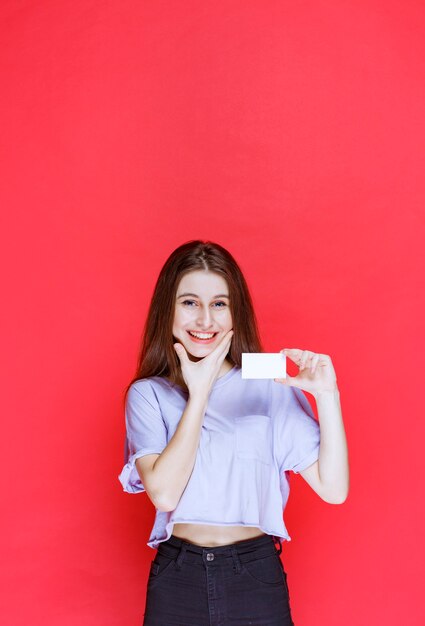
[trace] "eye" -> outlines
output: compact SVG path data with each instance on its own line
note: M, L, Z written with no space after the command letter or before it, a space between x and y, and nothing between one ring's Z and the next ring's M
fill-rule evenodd
M195 301L191 300L186 300L182 302L183 305L190 304L188 305L195 303ZM222 308L226 306L226 303L222 301L219 301L214 304L216 305L224 305L217 308Z

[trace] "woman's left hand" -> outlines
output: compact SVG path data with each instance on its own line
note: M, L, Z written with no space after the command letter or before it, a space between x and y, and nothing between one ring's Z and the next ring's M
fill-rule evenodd
M299 368L299 372L296 377L292 377L287 375L286 378L275 378L274 381L287 385L297 387L314 395L318 394L325 391L334 391L338 389L336 375L330 356L325 354L319 354L308 350L294 349L287 348L280 351L282 353L293 361Z

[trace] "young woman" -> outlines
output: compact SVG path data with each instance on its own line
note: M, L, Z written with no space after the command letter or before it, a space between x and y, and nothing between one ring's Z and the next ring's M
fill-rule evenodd
M272 380L241 379L241 353L262 351L252 302L244 276L232 255L218 244L196 240L181 245L169 256L158 277L147 318L136 375L127 388L125 400L126 434L125 465L118 479L129 494L146 491L157 512L148 545L157 550L151 563L143 626L282 626L293 625L286 572L280 557L283 540L290 540L282 516L289 494L289 472L300 473L315 492L327 503L343 503L349 490L348 455L335 372L329 356L295 348L282 350L299 368L298 376ZM320 427L303 390L316 397Z

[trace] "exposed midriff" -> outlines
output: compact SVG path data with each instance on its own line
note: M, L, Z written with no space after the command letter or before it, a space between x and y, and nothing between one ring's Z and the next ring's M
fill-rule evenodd
M265 534L259 527L237 526L222 526L202 524L175 523L172 532L173 535L196 545L203 546L214 547L238 542L259 537Z

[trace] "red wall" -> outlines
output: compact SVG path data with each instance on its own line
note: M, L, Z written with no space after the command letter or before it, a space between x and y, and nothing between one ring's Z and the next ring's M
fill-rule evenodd
M127 626L141 624L149 565L155 551L146 546L155 511L145 495L124 495L117 477L123 465L124 419L121 395L134 370L142 326L158 272L171 250L191 238L211 239L227 247L238 260L251 287L267 352L296 347L331 354L337 374L350 453L351 491L344 505L328 505L295 474L285 518L292 541L283 547L294 619L298 626L418 625L425 623L424 604L418 601L423 581L423 409L420 399L424 353L420 250L423 246L425 5L422 1L329 1L173 1L3 0L0 6L1 120L2 291L2 492L2 623L17 626Z

